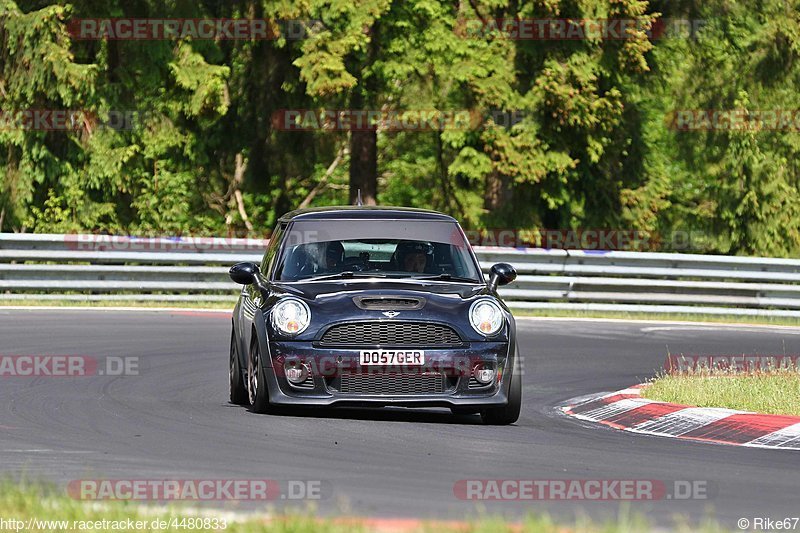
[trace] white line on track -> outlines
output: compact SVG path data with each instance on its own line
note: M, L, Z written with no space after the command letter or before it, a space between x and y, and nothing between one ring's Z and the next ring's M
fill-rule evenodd
M7 449L5 450L0 450L0 453L50 453L73 454L88 454L97 453L94 451L69 451L63 450L41 449Z
M603 318L569 317L542 317L528 316L518 317L514 316L516 321L525 321L578 322L603 323L637 324L650 325L659 325L666 328L675 328L686 327L714 329L732 328L740 330L743 328L766 329L774 329L788 331L796 331L800 333L800 326L774 325L770 324L736 323L697 322L685 321L635 319ZM641 331L645 331L652 328L642 328Z
M131 311L148 312L186 312L209 313L224 313L231 314L233 311L226 309L221 309L166 307L111 307L73 306L0 306L0 313L4 311L122 311L127 312Z
M698 325L683 325L679 326L672 326L650 327L640 329L641 332L674 331L715 331L720 329L712 326ZM751 325L739 325L736 329L743 332L748 331L757 330L759 326ZM800 335L800 328L794 329L781 329L784 333L792 335Z

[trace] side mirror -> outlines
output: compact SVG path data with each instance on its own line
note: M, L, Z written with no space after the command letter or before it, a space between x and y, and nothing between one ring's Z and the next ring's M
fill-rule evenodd
M230 278L236 283L243 285L249 285L257 282L257 276L259 273L259 268L256 264L249 262L241 262L232 266L229 271Z
M516 279L517 275L516 271L512 265L505 263L497 263L491 267L489 285L492 290L496 289L498 286L507 285Z

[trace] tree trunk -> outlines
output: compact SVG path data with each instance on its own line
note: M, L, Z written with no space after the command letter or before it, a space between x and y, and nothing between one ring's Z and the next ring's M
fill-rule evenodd
M377 133L374 129L365 131L351 131L350 143L349 195L351 204L355 203L360 189L363 205L376 205L377 201Z
M510 185L510 179L506 176L499 175L495 170L487 176L484 194L484 208L495 216L491 217L496 219L499 213L511 200L512 193Z
M363 205L377 205L377 129L366 128L350 131L350 140L349 195L351 204L355 203L360 189ZM377 20L370 29L371 36L365 61L361 68L361 74L358 86L354 88L350 102L351 108L355 110L368 110L377 108L377 99L380 88L375 73L369 73L369 67L373 66L379 55L380 28Z

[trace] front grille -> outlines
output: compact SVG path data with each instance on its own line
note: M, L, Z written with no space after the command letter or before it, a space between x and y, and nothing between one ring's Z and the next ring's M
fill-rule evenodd
M385 322L369 322L351 323L334 325L326 331L320 341L320 345L353 346L371 346L435 347L461 346L462 341L458 334L449 326L429 323L403 322Z
M445 376L441 373L432 372L421 374L410 374L394 373L390 374L380 373L345 373L340 376L339 391L344 394L384 395L416 395L441 394L445 392L446 388Z

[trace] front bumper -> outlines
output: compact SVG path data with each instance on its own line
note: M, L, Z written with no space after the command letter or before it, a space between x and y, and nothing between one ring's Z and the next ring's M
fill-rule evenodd
M314 406L349 406L462 407L486 408L508 404L508 390L514 354L508 342L473 342L464 348L425 349L425 365L421 368L361 367L359 363L360 350L373 348L322 348L311 342L269 342L269 365L264 369L269 388L270 403L279 405ZM441 374L442 384L436 392L421 392L405 391L399 395L396 391L384 393L380 389L380 379L400 375L404 380L431 379L435 372ZM311 371L309 379L301 386L290 385L283 370L287 361L306 365ZM366 374L374 376L369 392L343 392L342 380L353 375L360 377ZM495 382L482 386L470 378L474 365L479 363L493 366L497 370Z

